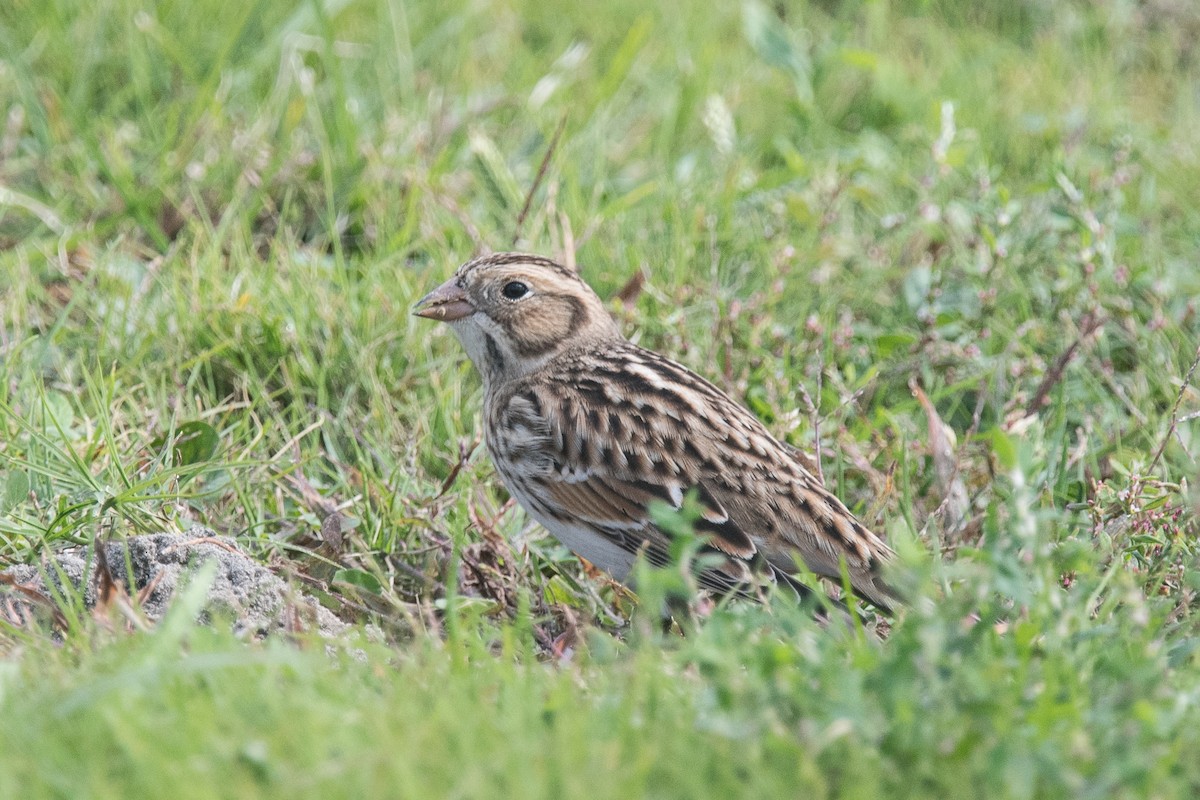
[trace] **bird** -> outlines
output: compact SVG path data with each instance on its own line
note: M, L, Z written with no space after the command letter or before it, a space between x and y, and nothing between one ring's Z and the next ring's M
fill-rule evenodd
M812 457L775 438L758 418L709 381L676 361L627 340L595 291L572 269L544 256L503 251L473 258L414 306L414 315L448 324L482 378L484 439L499 478L526 512L571 551L623 583L628 583L639 555L657 567L671 564L672 535L653 522L655 501L682 510L689 495L700 510L693 524L705 557L697 562L699 587L719 595L762 596L761 587L774 583L809 598L813 590L798 580L798 559L814 574L841 582L845 573L855 594L887 614L901 598L882 573L896 555L883 539L860 522L811 471Z

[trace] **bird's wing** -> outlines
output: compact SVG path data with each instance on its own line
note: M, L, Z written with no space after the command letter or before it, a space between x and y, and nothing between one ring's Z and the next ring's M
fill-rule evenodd
M618 476L601 469L563 476L547 475L538 479L544 500L554 505L559 513L590 526L619 543L633 553L642 552L651 564L665 567L670 561L670 538L651 522L650 504L661 500L677 510L682 508L675 481L665 484ZM704 538L702 553L721 556L719 560L706 560L706 565L697 575L704 587L723 593L738 591L749 586L753 577L750 566L755 557L756 547L740 529L730 524L722 508L707 503L701 505L701 515L693 524L695 532Z
M701 514L692 524L697 534L704 538L703 553L725 557L705 560L708 566L697 575L704 587L723 593L742 591L753 581L752 563L769 576L774 570L760 555L753 539L731 519L724 507L688 469L684 441L676 437L668 450L660 446L663 432L651 417L622 410L615 416L581 404L577 392L541 384L510 396L492 429L497 434L488 442L494 459L510 485L520 486L522 494L541 518L586 525L633 554L643 553L650 563L662 567L670 562L671 538L652 523L650 508L655 501L682 510L686 494L694 492Z

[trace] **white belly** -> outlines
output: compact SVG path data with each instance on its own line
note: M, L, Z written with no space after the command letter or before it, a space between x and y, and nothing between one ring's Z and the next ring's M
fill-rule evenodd
M615 579L622 582L626 581L636 559L636 555L592 530L579 525L565 524L553 520L549 522L539 519L545 528L572 552L608 573Z
M536 504L529 503L519 490L512 492L522 507L553 536L574 554L585 559L617 580L624 582L628 576L636 559L636 554L627 550L601 533L585 525L561 521L538 512Z

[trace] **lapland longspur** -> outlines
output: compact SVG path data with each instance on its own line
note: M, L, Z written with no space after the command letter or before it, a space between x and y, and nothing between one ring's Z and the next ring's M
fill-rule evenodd
M774 439L758 419L705 379L676 362L627 341L595 292L572 270L541 256L504 252L473 259L415 306L416 315L449 323L484 379L487 450L503 482L524 509L570 550L625 582L639 553L657 566L669 561L670 538L650 520L649 505L659 499L679 509L692 491L703 509L694 527L711 555L698 577L701 586L719 593L742 593L764 578L807 592L794 578L798 556L813 573L839 580L844 567L855 593L886 610L897 599L882 577L880 568L894 557L890 546L862 524L806 467L800 453Z

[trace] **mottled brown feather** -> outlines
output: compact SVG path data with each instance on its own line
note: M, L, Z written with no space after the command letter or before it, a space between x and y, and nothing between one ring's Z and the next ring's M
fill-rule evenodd
M794 572L796 555L815 573L839 580L843 558L854 589L877 605L888 607L894 595L879 576L879 567L893 556L889 547L854 518L785 447L773 439L758 420L702 378L675 364L662 372L663 384L654 387L630 377L659 367L665 359L627 342L600 352L577 352L555 363L555 368L510 385L488 403L502 408L506 396L533 395L543 411L544 438L533 451L549 458L550 468L537 482L578 518L595 522L638 521L649 528L649 500L678 498L695 488L706 511L696 526L715 550L750 564L758 559L783 572ZM602 401L622 420L623 436L610 446L616 459L585 458L586 449L579 445L590 438L582 406ZM521 459L515 449L490 448L502 476L536 471L536 466ZM602 399L596 396L596 384L608 387ZM681 439L689 445L677 447L666 444ZM504 442L504 437L495 433L489 441ZM703 412L693 404L702 397ZM662 488L648 491L647 483Z

